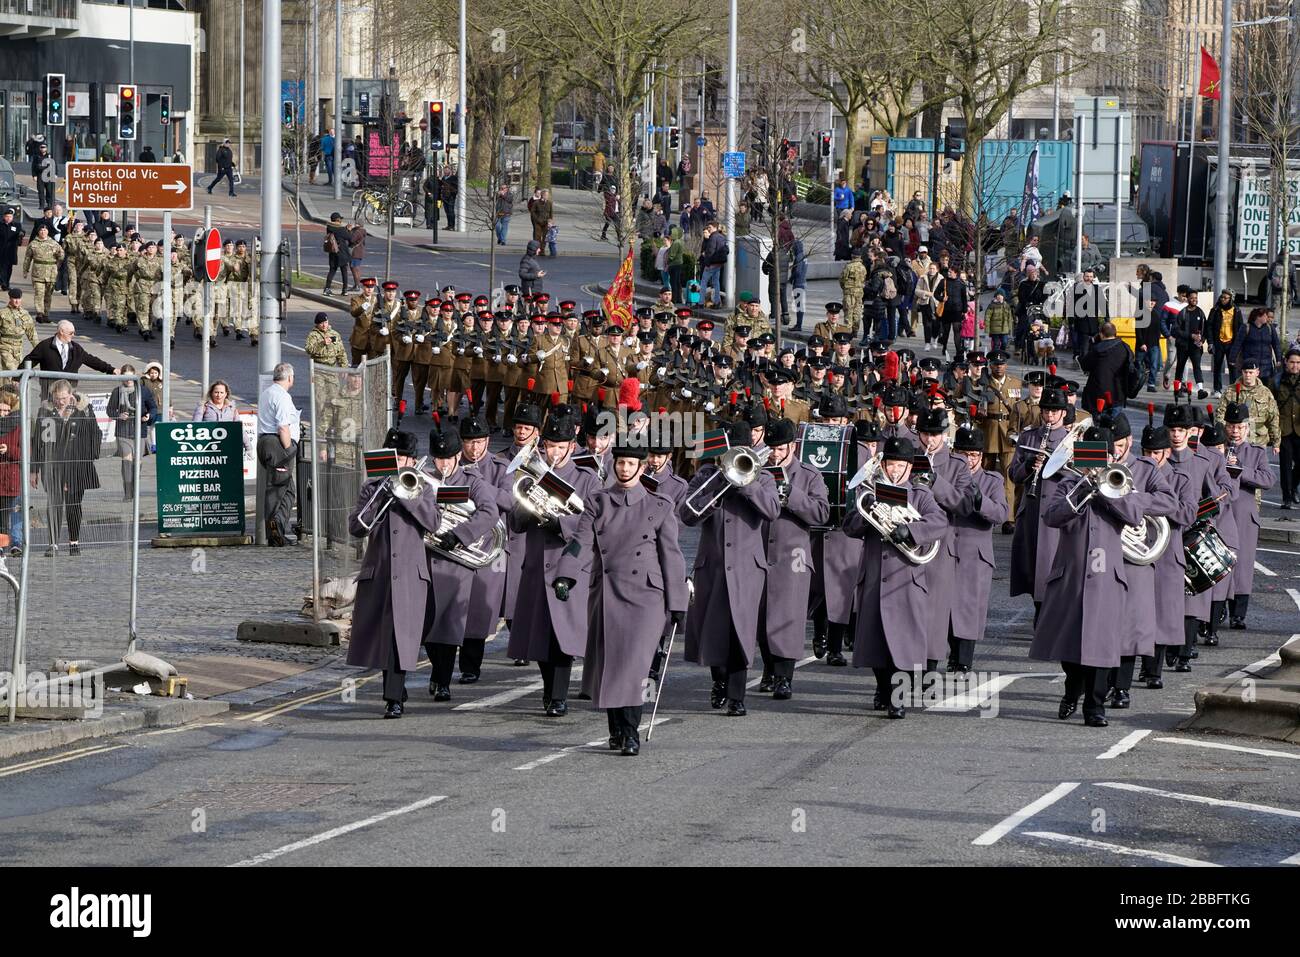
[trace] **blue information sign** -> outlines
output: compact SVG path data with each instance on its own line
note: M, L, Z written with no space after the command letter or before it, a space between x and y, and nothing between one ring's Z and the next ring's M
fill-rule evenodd
M746 153L739 152L723 152L722 157L723 174L729 178L740 178L744 176L746 167Z

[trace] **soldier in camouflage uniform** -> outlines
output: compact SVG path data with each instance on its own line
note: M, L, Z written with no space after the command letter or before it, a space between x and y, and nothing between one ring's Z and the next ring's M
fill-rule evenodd
M129 321L130 285L134 270L128 247L118 244L104 263L101 272L105 308L110 326L120 333L126 331Z
M59 263L64 257L64 252L57 242L48 237L48 228L44 225L39 225L36 238L29 243L24 261L23 274L32 278L37 322L47 322L51 308L52 295L57 276Z
M330 327L328 316L322 312L315 314L314 327L306 337L305 350L315 363L322 365L345 367L347 363L347 355L340 335Z
M236 338L242 338L243 332L247 332L253 346L257 346L259 331L259 318L252 292L253 269L246 242L240 240L236 244L233 260L234 270L229 293L236 331Z
M103 299L103 269L109 255L100 238L88 234L84 239L85 249L81 265L78 271L79 293L79 303L83 318L87 321L100 322Z
M133 274L136 284L134 299L134 309L138 329L142 339L148 340L153 337L152 318L156 315L157 303L162 275L162 263L160 257L156 255L155 244L149 241L143 248L140 256L134 264Z
M6 370L14 370L18 369L22 356L37 344L35 325L31 317L22 306L22 290L12 286L8 292L8 303L0 312L0 365ZM25 350L23 346L24 338L30 342L30 348Z
M81 295L81 275L85 268L85 260L89 250L88 235L83 230L83 221L76 217L74 212L69 221L69 231L63 242L65 255L67 294L71 311L74 316L80 311Z
M229 262L234 256L234 245L232 240L227 240L222 244L221 263L217 278L212 284L213 329L220 327L223 336L229 336L232 328L229 299L230 278L234 270L233 264Z
M866 267L860 258L855 257L845 264L840 277L843 308L843 321L856 333L864 317L864 295L868 275Z
M175 347L175 331L178 320L183 311L185 285L191 273L182 256L173 248L170 253L171 259L170 275L171 291L171 312L168 332L171 348Z

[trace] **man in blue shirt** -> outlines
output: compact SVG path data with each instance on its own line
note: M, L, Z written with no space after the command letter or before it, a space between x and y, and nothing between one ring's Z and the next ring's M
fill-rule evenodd
M335 173L335 147L336 143L332 128L328 128L321 139L320 147L328 180L326 185L332 185Z
M837 213L845 209L852 210L854 207L854 195L852 190L847 186L847 182L845 178L841 176L838 180L833 195L834 205Z

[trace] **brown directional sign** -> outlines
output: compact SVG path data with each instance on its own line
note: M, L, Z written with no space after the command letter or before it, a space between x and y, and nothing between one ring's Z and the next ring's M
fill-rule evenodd
M67 206L71 209L86 209L189 210L193 208L193 168L186 164L116 163L110 162L73 162L66 165Z

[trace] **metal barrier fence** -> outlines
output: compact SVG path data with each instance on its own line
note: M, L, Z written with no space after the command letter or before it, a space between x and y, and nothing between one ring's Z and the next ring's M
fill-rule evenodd
M329 608L340 604L331 586L323 595L323 586L331 582L349 584L358 572L364 543L349 536L347 519L365 480L363 451L382 447L392 419L390 361L387 354L350 369L309 363L312 414L311 461L311 518L313 561L312 604L315 621L329 616Z
M21 558L20 570L11 579L17 582L17 601L0 600L0 614L8 601L11 610L0 626L12 629L12 643L0 639L0 665L11 679L0 691L0 700L7 700L9 721L13 721L22 691L32 692L72 670L84 675L116 665L135 643L139 554L142 404L136 400L143 385L138 377L79 373L73 380L61 374L26 370L0 374L0 533L12 536L8 562ZM13 589L0 568L0 593Z

